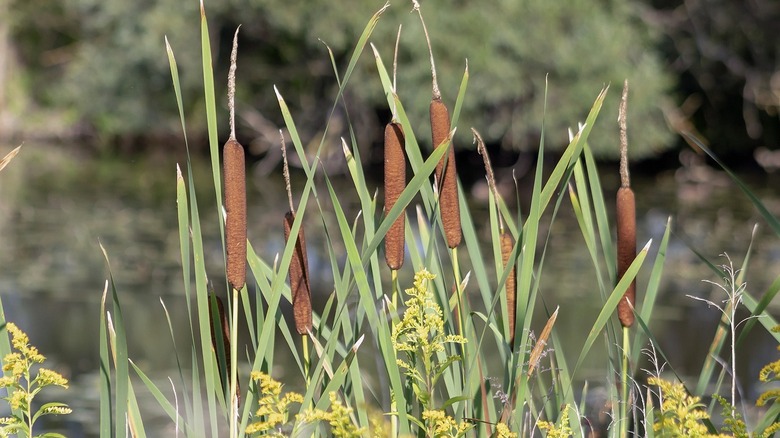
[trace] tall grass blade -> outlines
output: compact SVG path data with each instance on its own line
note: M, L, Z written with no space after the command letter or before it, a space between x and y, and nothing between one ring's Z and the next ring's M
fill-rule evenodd
M129 387L130 379L128 363L128 356L124 320L107 253L104 247L100 244L106 263L109 277L108 282L111 292L113 311L113 325L111 320L107 321L107 328L110 335L108 339L113 358L115 378L114 407L114 415L117 420L114 425L114 436L123 436L127 423L127 418L130 388Z
M683 133L684 138L689 142L702 150L722 168L737 185L753 204L761 215L766 221L778 237L780 237L780 220L768 210L764 204L735 173L731 170L700 140L690 133Z
M152 395L172 421L180 425L184 425L186 433L189 436L194 435L188 424L178 412L175 406L171 404L167 398L153 381L131 360L130 363L136 373L145 385Z
M661 280L663 276L663 272L671 231L671 217L668 217L666 227L658 249L652 269L650 274L639 314L642 320L649 321L653 313L658 295ZM637 330L632 343L631 359L631 363L637 363L642 349L643 337L647 333L643 331Z
M216 202L217 210L220 214L219 224L223 247L224 249L224 224L221 213L223 208L222 193L222 185L220 167L216 105L214 80L210 38L204 3L200 0L200 7L201 52L202 61L203 81L210 155L211 160L213 181L215 190Z
M643 249L639 251L636 257L627 270L625 274L615 287L601 310L589 332L588 336L579 355L572 373L573 377L578 370L593 344L610 318L624 294L630 283L636 276L644 261L652 241L651 239Z
M2 171L20 151L22 146L20 145L8 153L1 159L0 160L0 171Z
M108 280L106 280L101 300L100 311L100 321L99 326L100 330L99 339L100 362L99 376L100 386L99 384L100 400L100 417L99 424L100 436L111 436L115 428L113 415L114 409L114 402L111 396L113 389L111 374L110 354L108 336L108 328L106 318L107 313L106 306L106 300L109 284ZM0 339L7 341L7 337L4 336ZM10 352L10 344L8 347Z

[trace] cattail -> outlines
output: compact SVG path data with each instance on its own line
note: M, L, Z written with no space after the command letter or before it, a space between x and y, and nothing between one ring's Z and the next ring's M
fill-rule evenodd
M385 216L392 209L406 185L406 166L403 149L404 137L402 126L394 121L386 125L384 135L384 189L385 203L384 210ZM385 236L385 258L389 269L397 270L402 267L404 260L404 238L405 212L400 215L393 223Z
M246 274L247 241L246 220L246 200L245 161L243 147L234 139L229 139L223 149L225 195L226 225L227 279L232 288L239 290L244 286Z
M431 123L432 141L434 147L439 147L445 141L450 140L448 155L442 157L435 170L436 180L440 187L439 196L440 211L448 248L456 248L460 244L462 237L457 185L457 177L454 148L450 137L451 133L450 119L448 110L442 99L438 83L430 40L417 0L413 0L414 8L419 14L429 51L432 79L432 92L433 96L429 107Z
M217 309L217 314L215 315L211 303L209 306L209 315L212 346L215 352L218 351L219 346L218 342L219 338L214 329L215 323L218 319L222 332L220 336L221 338L225 359L225 369L229 371L231 368L231 360L230 353L231 349L229 327L223 302L218 296L209 296L215 300ZM237 385L236 397L240 402L240 389ZM223 375L220 373L221 379Z
M439 195L440 210L446 239L448 247L453 248L459 246L462 238L457 183L457 175L455 159L454 146L450 143L447 157L443 157L437 165L435 173L440 188ZM435 147L444 147L440 144L450 138L450 122L448 110L440 98L431 100L430 109L432 140Z
M240 290L245 285L247 250L246 212L246 185L244 147L236 140L235 127L235 80L238 28L234 39L228 81L228 104L230 112L230 136L223 149L223 166L226 219L226 232L227 276L228 282L233 289Z
M621 186L617 193L616 205L617 245L617 270L618 280L622 278L636 256L636 218L634 193L630 187L630 179L628 169L627 146L626 115L628 85L627 80L624 85L619 111L618 121L620 132L620 166ZM633 311L636 295L636 280L632 281L618 305L618 317L623 327L629 327L633 325L635 317Z
M305 240L302 226L299 230L298 236L289 268L289 277L292 296L292 301L295 324L298 333L303 335L312 329L312 311L310 289L310 282ZM289 241L291 231L295 218L295 214L290 211L286 213L284 221L284 230L285 242Z
M513 265L506 281L505 286L507 309L507 316L509 324L509 331L510 337L509 344L513 346L514 340L516 313L516 300L515 296L516 286L516 271ZM504 231L500 237L502 260L505 269L508 267L509 259L511 255L513 246L513 240L510 233Z

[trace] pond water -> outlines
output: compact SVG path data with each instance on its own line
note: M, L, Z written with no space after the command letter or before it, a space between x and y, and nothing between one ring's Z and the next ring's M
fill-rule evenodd
M166 151L134 160L95 160L64 146L25 145L21 153L0 175L0 293L7 319L18 324L51 362L49 366L62 371L73 381L69 391L52 395L75 408L67 423L69 436L94 436L97 432L97 384L99 304L109 269L99 246L104 246L121 298L128 327L130 357L160 382L175 374L176 364L161 301L167 304L178 340L187 334L176 215L175 188L176 163L181 154ZM689 294L719 301L718 290L702 280L719 281L687 246L691 245L716 264L726 262L719 254L727 252L738 267L750 243L754 225L759 223L752 261L747 275L748 291L756 297L780 274L780 239L772 233L743 194L722 172L696 163L680 171L643 177L639 171L632 181L637 195L638 247L651 238L658 244L669 216L673 217L673 230L658 307L651 327L675 368L684 375L697 374L720 316L716 310L685 296ZM555 329L566 344L581 345L600 307L593 270L570 206L565 200L551 232L542 287L545 302L562 305ZM281 219L288 205L281 176L250 171L249 236L258 252L268 261L282 249ZM195 162L210 279L216 290L223 288L222 253L207 162ZM759 328L740 354L739 376L746 383L755 382L758 369L776 354L774 342ZM312 274L326 285L331 269L322 260L323 237L313 231L321 225L313 222L306 230ZM777 186L777 176L743 176L775 215L780 215L780 197L770 189ZM604 382L604 358L595 350L580 377ZM486 217L487 208L476 185L472 202L475 217ZM613 194L618 179L605 176L602 184ZM162 413L150 399L140 404L153 415ZM171 426L163 417L153 419L162 432ZM747 398L754 398L759 388L745 387ZM640 290L646 282L648 268L640 276ZM532 179L526 174L519 182L527 185ZM774 302L771 311L777 316L780 306ZM0 156L12 148L2 147Z

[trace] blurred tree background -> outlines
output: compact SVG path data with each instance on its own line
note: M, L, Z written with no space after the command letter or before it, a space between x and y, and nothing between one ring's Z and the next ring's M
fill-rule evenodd
M573 0L562 2L539 0L423 0L422 9L430 33L443 97L452 108L467 60L470 79L456 145L471 148L470 126L477 128L489 143L517 152L537 148L543 119L548 147L559 148L567 142L566 130L582 121L603 84L613 87L592 139L592 148L603 157L616 158L617 103L623 78L630 80L629 129L632 156L653 157L680 144L673 130L695 130L707 136L717 151L750 151L759 146L777 145L779 87L777 30L780 26L777 0L734 2L727 0ZM193 0L0 0L0 136L80 138L100 151L133 150L177 137L180 131L164 43L165 35L174 49L181 72L189 126L195 139L204 135L200 61L199 4ZM328 2L317 0L228 0L205 3L212 37L217 83L223 110L229 45L235 27L240 24L237 97L240 137L257 156L275 148L281 119L273 90L275 84L289 103L305 139L315 138L324 125L338 88L326 49L331 48L339 68L344 69L352 49L370 16L382 6L382 1ZM427 49L418 16L411 13L411 1L395 1L382 17L371 39L390 67L398 25L403 24L398 63L398 92L410 115L419 119L417 137L428 140L427 111L431 88ZM362 145L376 143L389 114L371 52L365 52L345 96L349 113L337 113L331 129L335 136L346 134L347 115Z

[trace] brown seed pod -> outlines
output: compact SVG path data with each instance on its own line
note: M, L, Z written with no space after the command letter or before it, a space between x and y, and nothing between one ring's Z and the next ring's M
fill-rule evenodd
M449 248L456 248L461 242L462 236L457 185L457 176L454 147L450 144L447 157L443 157L437 165L435 173L440 189L439 195L440 209L447 244ZM450 137L450 122L448 110L440 98L431 100L430 109L432 140L434 147L438 147Z
M225 190L226 230L227 276L228 282L232 288L239 290L244 286L246 275L247 244L246 217L246 193L244 148L234 139L230 139L225 143L223 151L223 168Z
M406 185L406 164L403 150L404 138L403 128L400 124L393 122L387 124L384 133L384 194L385 198L384 209L385 216L392 209ZM403 212L392 224L385 237L385 258L389 269L397 270L402 267L404 260L404 235L405 215Z
M231 349L229 327L223 302L220 297L212 295L209 297L215 299L217 307L217 316L214 313L210 302L209 305L209 314L211 338L212 342L212 347L216 353L218 350L218 338L214 330L214 326L216 318L219 318L219 324L222 330L221 337L225 359L225 368L228 374L230 373L231 365L231 360L230 353ZM240 403L240 389L237 385L236 392L237 399ZM222 375L220 372L220 376L222 379Z
M304 335L312 329L312 311L310 289L310 282L305 240L302 226L299 231L293 254L289 268L289 277L292 296L293 311L296 329L299 334ZM287 212L284 221L284 229L285 243L289 240L290 234L295 218L295 214L291 212Z
M509 323L509 329L510 337L509 344L513 346L516 317L516 299L515 295L516 287L516 271L513 265L507 278L505 286L507 306L507 316ZM511 255L513 246L513 240L510 233L504 231L500 237L502 260L505 270L508 265L509 259Z
M618 190L617 197L617 271L618 279L621 279L636 256L636 224L635 201L634 194L630 187L622 187ZM632 308L634 306L636 293L636 283L634 279L629 286L618 305L618 317L623 327L629 327L633 325L634 321L634 314Z

